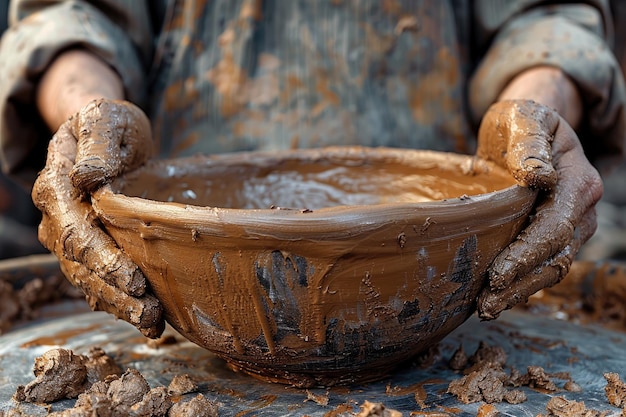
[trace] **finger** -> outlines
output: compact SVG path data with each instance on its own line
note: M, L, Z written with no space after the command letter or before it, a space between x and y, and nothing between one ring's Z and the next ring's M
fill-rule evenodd
M109 313L133 325L145 335L150 338L158 338L163 332L165 325L162 315L162 306L156 298L150 295L145 295L141 297L133 297L110 285L104 283L95 275L85 267L77 262L66 261L60 263L64 273L72 282L76 282L86 295L87 300L91 308Z
M520 234L517 239L501 252L492 263L489 269L489 284L492 290L500 290L510 286L516 277L527 274L544 260L561 251L573 238L575 229L574 222L551 204L550 207L545 207L538 209L531 222Z
M73 164L73 153L76 148L76 142L67 125L63 125L50 142L47 163L35 182L32 193L33 201L42 212L42 221L39 228L39 237L41 242L60 259L65 258L82 263L104 280L130 295L139 296L145 292L146 283L145 278L138 268L117 246L111 237L102 230L90 204L79 199L67 175Z
M555 133L558 128L560 119L557 113L551 109L529 100L500 101L490 107L483 118L479 131L479 145L477 151L477 155L483 158L490 159L507 168L520 185L547 190L552 188L556 183L557 175L552 163L552 152L551 145Z
M144 113L136 106L128 102L120 101L113 101L101 99L93 101L83 108L74 119L71 125L72 132L78 141L75 165L69 174L73 184L78 188L87 192L91 192L125 172L133 169L144 163L151 156L153 147L152 143L150 123Z
M595 231L597 224L595 210L591 209L575 232L571 243L553 257L528 274L518 279L511 285L499 290L487 287L480 295L478 301L478 313L480 318L486 320L496 319L502 311L511 308L521 302L526 302L531 295L544 288L552 286L561 281L568 271L577 253L582 245Z

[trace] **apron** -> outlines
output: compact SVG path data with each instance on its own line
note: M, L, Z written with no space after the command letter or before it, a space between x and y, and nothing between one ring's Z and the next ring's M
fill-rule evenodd
M428 149L466 153L473 152L474 137L466 115L465 96L466 70L462 62L453 10L448 1L434 0L181 0L170 2L165 13L149 81L150 100L147 108L162 157L177 157L191 154L320 147L330 145L384 146Z

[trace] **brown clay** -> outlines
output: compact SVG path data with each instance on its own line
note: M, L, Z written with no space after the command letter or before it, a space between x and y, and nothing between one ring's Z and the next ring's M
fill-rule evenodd
M168 393L173 396L178 396L199 390L197 384L186 374L181 374L175 376L170 383L168 387Z
M218 408L216 404L212 402L199 393L198 395L187 401L178 402L173 405L168 412L168 417L218 417Z
M76 355L71 350L61 349L54 349L35 359L35 380L25 386L19 386L14 396L15 401L25 401L44 404L49 403L65 398L77 398L74 407L63 411L49 414L54 417L67 417L79 415L96 415L104 417L110 417L130 415L139 417L168 416L218 416L217 405L200 395L188 401L181 401L180 396L197 391L198 387L188 375L176 375L168 387L160 386L151 388L141 373L135 369L129 369L123 373L117 364L100 348L94 346L88 355ZM175 396L177 404L173 404Z
M604 377L608 384L605 387L605 392L608 400L610 404L616 407L621 407L626 409L626 384L620 378L619 374L610 372L611 373L605 373Z
M106 356L102 350L98 349L91 351L89 355L76 355L70 350L60 348L51 350L35 360L34 373L37 378L25 386L18 386L14 398L19 401L26 401L36 403L48 403L65 398L75 398L103 376L119 374L121 371L110 357Z
M357 415L357 417L402 417L402 413L398 411L392 409L386 408L383 404L379 403L374 403L369 401L365 401L361 406L361 411Z
M607 414L594 409L589 409L585 406L584 402L580 402L569 400L559 396L552 397L546 406L547 414L540 414L536 417L577 417L581 416L590 417L601 417Z
M497 417L500 415L498 410L497 409L493 404L486 403L480 405L477 411L477 413L476 417Z
M0 335L16 326L26 324L32 320L42 317L46 308L56 303L73 299L83 299L84 295L81 291L71 286L57 268L54 274L36 267L29 266L29 270L24 272L25 265L17 260L3 260L0 269ZM21 275L16 272L12 276L11 271L15 268L21 268Z
M474 157L432 152L356 147L228 155L153 162L92 194L92 204L106 228L131 259L141 267L163 307L168 321L187 338L225 358L233 367L266 379L304 386L323 385L380 378L399 363L430 347L471 315L489 263L519 232L533 203L534 192L517 186L505 170Z
M578 261L573 264L571 270L563 281L554 287L544 289L529 299L528 304L518 306L534 313L563 318L576 322L586 324L597 324L622 332L626 331L626 268L623 263L607 261L601 262Z
M500 312L527 300L531 295L542 289L558 283L567 273L582 244L592 236L596 228L595 204L602 196L602 182L597 172L585 158L580 142L571 127L552 109L529 100L513 100L495 103L485 114L479 132L477 155L487 160L495 161L501 166L506 166L519 183L542 190L536 209L536 214L518 238L497 256L489 270L490 288L481 294L478 304L479 316L484 319L495 319Z
M460 402L469 403L483 401L490 404L505 401L512 404L516 404L526 401L526 396L523 391L509 388L525 386L546 393L553 393L560 390L553 379L565 380L563 389L572 392L579 392L582 388L572 380L571 376L567 373L548 374L542 367L532 365L527 367L527 372L523 375L513 368L508 376L504 371L506 364L506 354L500 346L490 346L482 341L474 353L464 361L465 354L460 346L454 353L449 363L455 366L451 369L460 371L464 374L461 378L451 381L448 388L448 392L456 396ZM607 394L614 391L615 384L607 384ZM461 367L462 362L467 367Z
M139 268L124 255L109 236L100 229L90 203L83 194L98 187L128 169L132 169L142 164L151 155L150 128L148 120L138 108L130 103L98 100L87 106L79 113L61 126L49 144L46 166L40 173L33 187L32 197L35 204L42 212L42 221L39 228L39 240L60 259L62 272L73 285L83 290L91 307L112 313L134 325L149 337L157 337L162 333L164 324L161 319L161 309L157 300L145 292L145 279Z

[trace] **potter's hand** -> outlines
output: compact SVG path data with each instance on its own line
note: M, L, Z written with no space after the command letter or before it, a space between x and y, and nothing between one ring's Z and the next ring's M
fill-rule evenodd
M538 199L535 212L527 226L512 244L500 253L489 268L489 285L479 297L478 309L481 319L495 319L500 312L528 299L533 293L557 283L564 277L581 245L596 231L595 205L602 195L603 187L599 174L586 159L581 145L572 128L553 110L530 100L511 100L498 102L491 106L483 118L479 132L477 156L492 160L508 169L519 184L541 190Z
M88 194L126 171L137 167L148 159L152 150L150 125L146 116L139 108L126 101L95 100L89 103L60 127L49 144L46 166L39 175L33 187L33 200L43 215L39 230L39 238L46 247L58 257L63 271L72 284L82 289L92 309L104 310L134 325L147 337L157 338L163 331L162 307L155 297L146 292L146 281L140 269L118 247L99 222L92 208Z

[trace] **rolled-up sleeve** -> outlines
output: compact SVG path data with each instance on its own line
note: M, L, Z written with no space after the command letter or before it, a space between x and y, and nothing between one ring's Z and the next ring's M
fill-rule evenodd
M128 99L138 103L142 102L145 88L146 70L150 57L152 45L152 32L146 1L102 0L90 2L80 1L48 1L18 0L12 2L10 12L10 25L0 41L0 132L0 164L4 172L10 174L26 184L32 184L37 172L43 165L50 133L40 116L35 103L37 84L43 73L59 53L71 48L85 48L98 56L115 69L122 79Z
M470 107L475 120L479 119L513 78L524 71L536 66L546 65L560 68L576 83L584 102L584 119L579 132L587 156L601 171L605 171L623 158L626 138L626 90L621 69L611 49L613 30L608 2L598 1L551 5L531 0L513 2L493 0L477 1L475 11L477 40L489 45L470 82L469 93Z

